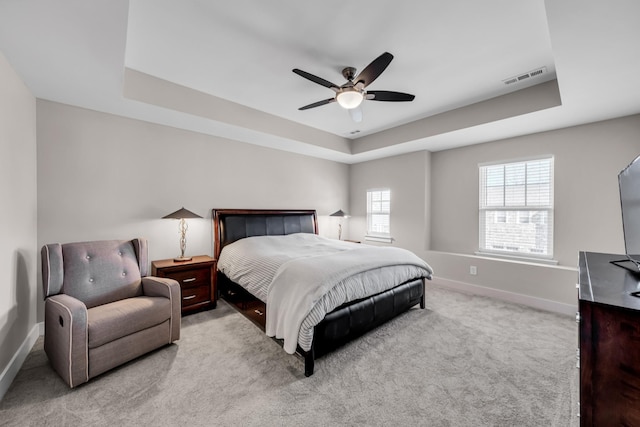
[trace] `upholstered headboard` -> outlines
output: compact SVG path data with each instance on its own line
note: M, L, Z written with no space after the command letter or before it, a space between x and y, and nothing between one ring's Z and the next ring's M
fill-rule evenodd
M212 209L213 226L214 258L218 259L220 252L225 245L246 237L265 235L283 235L302 232L318 234L316 210L279 210L229 209Z

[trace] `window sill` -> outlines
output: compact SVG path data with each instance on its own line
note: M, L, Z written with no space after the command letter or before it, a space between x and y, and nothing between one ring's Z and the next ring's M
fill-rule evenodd
M516 261L520 261L530 263L535 263L547 265L558 265L559 263L556 259L539 258L522 256L516 255L504 254L489 252L476 251L475 255L491 258L503 259Z
M364 238L365 241L369 241L385 243L390 243L394 242L392 237L374 236L366 235Z

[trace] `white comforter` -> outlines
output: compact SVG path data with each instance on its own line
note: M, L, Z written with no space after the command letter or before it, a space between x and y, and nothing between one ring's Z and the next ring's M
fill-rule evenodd
M328 239L312 234L302 233L283 236L260 236L242 239L227 246L223 250L218 261L218 269L235 282L239 284L266 303L266 334L284 340L284 350L293 354L298 344L304 351L311 348L314 326L320 322L328 312L349 301L377 294L409 280L421 277L430 277L432 273L431 267L411 252L399 248L362 245Z

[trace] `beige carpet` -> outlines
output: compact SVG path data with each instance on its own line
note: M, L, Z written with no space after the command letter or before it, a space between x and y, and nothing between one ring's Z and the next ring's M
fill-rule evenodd
M302 360L285 353L282 348L222 301L215 310L183 317L181 340L70 390L50 367L39 340L0 405L0 426L96 426L135 425L172 426L185 425L208 426L329 426L342 425L399 426L576 426L578 371L575 367L577 328L574 319L486 298L428 287L427 310L414 309L344 347L317 360L315 375L304 378Z

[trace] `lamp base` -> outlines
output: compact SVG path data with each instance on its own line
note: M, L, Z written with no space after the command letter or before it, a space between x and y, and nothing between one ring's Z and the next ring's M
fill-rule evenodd
M192 259L192 257L179 256L179 257L174 258L175 263L176 262L180 262L191 261Z

